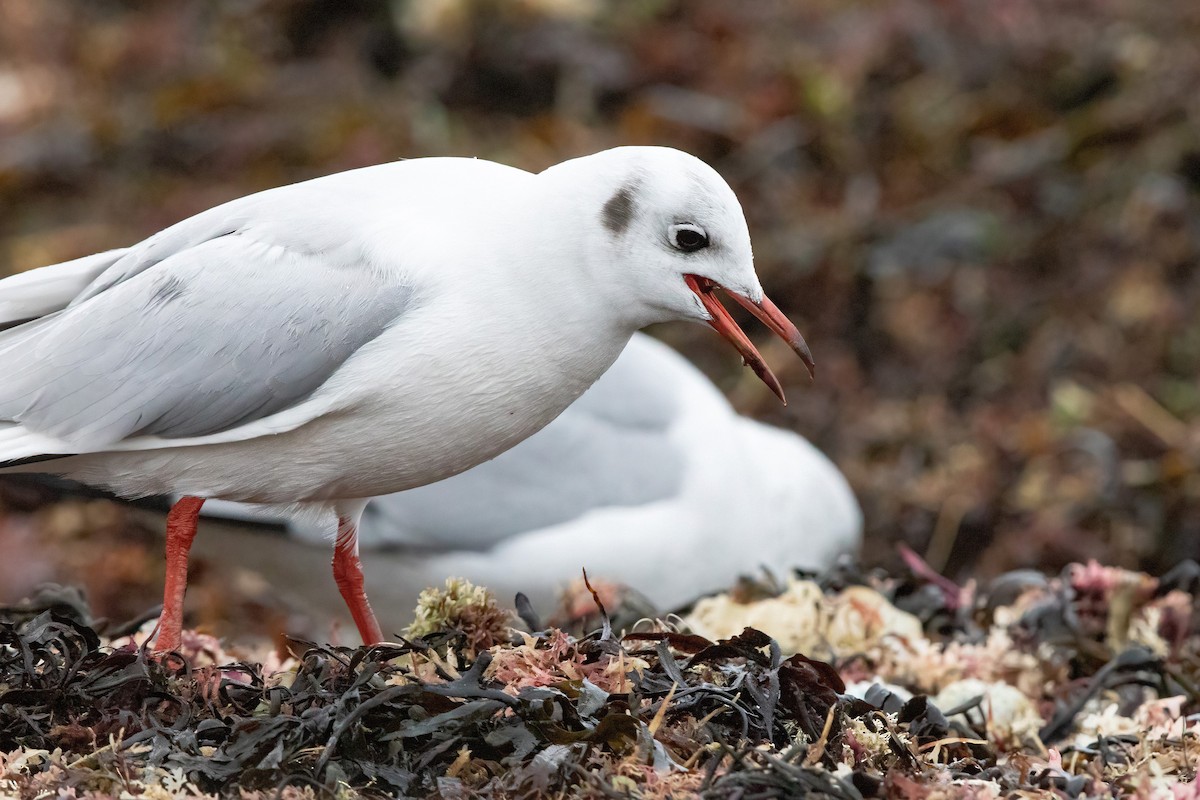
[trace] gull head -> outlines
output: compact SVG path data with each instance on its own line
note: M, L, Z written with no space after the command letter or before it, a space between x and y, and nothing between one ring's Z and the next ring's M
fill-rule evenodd
M541 174L551 180L562 179L572 187L570 204L582 217L589 235L584 257L593 280L615 288L618 297L613 298L638 325L675 320L707 322L734 346L749 367L785 402L780 384L747 336L723 307L716 293L721 289L786 341L813 373L813 357L799 332L764 292L754 268L750 234L740 202L725 180L711 167L689 154L665 147L621 147L559 164Z

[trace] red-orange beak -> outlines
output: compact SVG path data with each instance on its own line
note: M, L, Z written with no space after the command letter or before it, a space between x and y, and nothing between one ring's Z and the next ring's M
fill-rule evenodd
M745 364L749 366L786 406L786 399L779 382L754 346L713 293L714 288L722 288L709 279L689 274L684 276L686 284L699 298L712 317L709 324L735 347L742 356ZM740 295L726 290L731 297L748 310L788 344L804 362L810 374L810 378L815 377L815 365L810 351L801 334L772 301L764 295L761 302L754 302Z

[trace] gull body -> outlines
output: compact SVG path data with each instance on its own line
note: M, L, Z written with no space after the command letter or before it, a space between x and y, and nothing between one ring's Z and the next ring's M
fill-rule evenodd
M438 481L497 455L549 423L609 367L638 327L674 319L706 321L725 334L778 393L777 381L710 292L718 285L752 309L810 361L798 333L765 298L753 267L749 234L735 195L715 171L689 155L663 148L618 148L531 173L474 159L417 159L355 170L251 195L194 216L132 247L0 280L0 324L29 320L0 333L0 371L11 377L0 390L0 470L51 472L130 496L183 494L168 520L168 587L160 645L176 645L188 551L204 499L328 507L340 521L333 571L367 641L381 638L366 600L357 553L357 523L368 498Z
M461 159L421 159L348 172L264 193L215 208L124 252L100 278L169 250L166 258L46 320L78 326L52 344L64 367L83 372L51 377L74 388L73 378L101 382L149 381L128 408L139 411L152 391L173 392L142 371L158 365L171 375L202 383L231 338L284 335L283 345L267 345L227 370L237 384L269 382L272 358L284 346L327 351L355 328L374 336L351 352L311 394L274 414L205 435L148 436L120 418L113 433L92 422L74 430L68 419L51 428L59 437L23 425L0 426L0 458L99 451L36 466L131 497L174 492L260 503L323 502L402 490L449 476L497 454L544 425L587 388L616 358L633 329L612 315L604 283L591 284L554 261L563 248L559 225L532 224L547 219L542 192L531 191L535 176L488 162ZM35 322L0 339L2 364L35 363L46 343ZM152 356L144 362L113 351L127 325L156 328L139 342ZM287 331L308 306L325 304L306 331ZM160 332L213 343L152 345ZM299 354L296 373L326 353ZM87 375L111 365L129 374ZM215 393L239 392L236 384L211 387Z

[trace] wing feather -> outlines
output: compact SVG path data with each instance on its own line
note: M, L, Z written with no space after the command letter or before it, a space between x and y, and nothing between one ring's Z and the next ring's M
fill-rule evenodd
M60 452L95 452L137 436L177 440L218 434L300 404L360 347L377 336L410 304L412 290L385 271L370 269L363 255L348 245L316 252L280 246L243 231L223 233L164 257L144 269L125 271L98 293L46 317L0 333L0 372L13 377L0 386L0 420L19 424L23 430L60 441ZM0 446L0 461L11 456Z
M51 266L27 271L0 280L0 330L18 323L41 317L64 308L101 274L121 259L126 250L113 250Z

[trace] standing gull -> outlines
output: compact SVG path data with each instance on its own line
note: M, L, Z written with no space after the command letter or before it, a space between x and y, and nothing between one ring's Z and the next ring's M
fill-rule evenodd
M366 595L358 549L357 526L368 498L433 483L496 456L548 424L610 367L636 329L675 319L707 322L733 344L750 367L783 399L778 380L715 296L720 287L787 341L812 370L812 358L798 331L764 294L753 268L749 233L737 198L715 171L690 155L664 148L626 147L568 161L535 174L481 160L448 158L418 159L359 169L251 195L194 216L130 247L0 280L0 324L24 321L0 335L0 471L50 472L126 495L181 494L168 516L164 601L156 647L163 652L179 647L188 555L204 499L317 506L338 517L332 572L365 644L384 639Z

